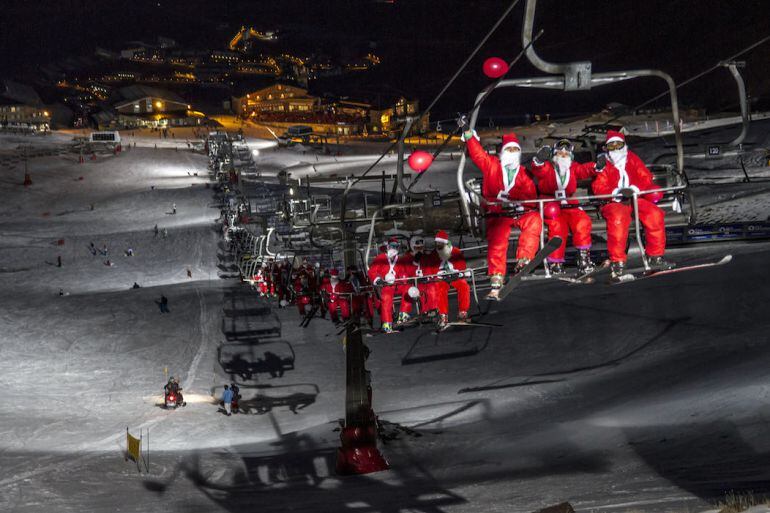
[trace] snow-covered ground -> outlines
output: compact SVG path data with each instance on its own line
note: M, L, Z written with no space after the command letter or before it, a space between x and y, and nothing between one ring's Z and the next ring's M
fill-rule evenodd
M338 438L337 420L344 415L344 353L331 324L317 319L301 330L295 309L278 310L236 282L218 278L218 265L227 260L214 221L220 215L211 189L206 187L206 158L188 151L138 146L121 154L79 164L75 155L31 159L32 186L25 188L10 170L0 181L0 387L0 512L106 511L507 512L529 512L567 500L579 511L703 511L730 491L770 492L768 406L770 243L701 246L673 253L680 262L732 252L736 259L726 267L672 275L618 286L573 286L560 282L526 282L489 321L504 324L504 328L474 328L466 334L414 332L370 339L375 409L393 439L381 446L393 469L374 475L338 478L333 471ZM126 428L150 430L150 474L141 476L123 454ZM232 378L238 381L251 414L223 417L213 399ZM176 412L158 407L167 373L181 378L189 405ZM280 337L260 337L253 332L266 327L280 328ZM108 247L109 256L91 256L89 243ZM170 313L161 314L157 302L162 294L169 298Z

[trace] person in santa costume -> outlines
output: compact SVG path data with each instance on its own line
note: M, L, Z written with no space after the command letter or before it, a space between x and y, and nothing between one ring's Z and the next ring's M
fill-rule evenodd
M366 319L367 323L371 326L373 322L374 306L374 302L372 294L368 293L370 286L367 275L361 274L356 265L350 265L346 271L346 280L350 285L353 291L351 303L351 311L358 317L362 316Z
M458 306L458 322L469 323L468 311L470 307L470 287L465 278L459 278L451 281L441 280L435 282L437 304L439 312L439 328L444 328L448 323L449 304L448 297L450 286L457 290ZM434 273L440 276L444 274L467 270L467 264L462 251L453 246L446 231L440 230L435 237L435 249L431 256L433 264Z
M583 274L595 269L590 257L592 223L588 214L579 207L578 201L569 199L576 191L578 181L590 179L595 176L595 164L591 162L581 164L574 161L573 146L569 140L563 139L554 144L553 148L544 145L532 160L531 172L537 179L537 188L541 199L552 198L556 201L543 204L544 220L548 228L549 239L558 236L563 240L561 246L548 257L550 271L555 274L564 273L565 252L568 233L572 231L573 245L578 251L577 264L579 272Z
M399 322L408 322L414 303L420 301L422 313L435 312L436 306L434 282L412 283L406 282L402 287L402 301L409 303L402 306ZM404 254L401 262L405 276L420 278L434 273L430 267L429 256L425 251L425 241L421 235L415 235L410 238L410 250Z
M312 307L314 293L311 285L312 273L308 267L303 266L295 275L293 281L293 286L295 294L295 302L299 312L300 316L304 317L307 313L309 308L307 307Z
M492 300L499 300L499 293L504 283L507 267L507 254L511 227L518 227L521 231L516 252L516 271L520 270L533 258L538 250L542 221L535 205L529 204L518 206L516 215L505 214L500 204L501 200L516 201L536 199L537 193L534 183L521 163L521 149L517 136L513 133L503 135L501 149L497 157L488 154L481 145L479 138L475 132L465 131L462 137L466 142L470 158L483 174L482 195L488 203L485 208L488 249L487 260L491 286L487 299Z
M380 288L380 315L383 333L393 333L393 309L394 299L397 294L403 295L403 282L399 282L407 277L400 253L400 243L397 238L391 237L388 242L386 252L378 255L370 265L368 274L371 282L374 286ZM401 314L405 314L408 320L408 314L405 310L410 309L411 305L402 298L401 305L401 312L398 317L403 318Z
M337 269L331 269L329 273L329 279L323 281L321 288L330 316L331 321L337 324L340 322L340 316L343 321L347 321L350 317L351 296L353 292L353 288L348 282L341 280Z
M638 197L639 220L644 227L645 237L645 250L650 265L656 269L664 269L674 266L664 259L666 240L664 213L656 204L663 196L654 183L652 174L637 155L629 150L626 144L625 137L621 132L609 130L606 136L605 149L607 153L598 156L595 168L598 175L591 186L595 195L614 195L600 210L607 223L607 243L611 264L611 279L616 282L623 279L627 257L626 252L629 229L633 212L632 195L641 191L655 191Z
M267 295L268 290L268 286L266 282L266 265L264 262L258 269L256 274L253 276L253 280L258 291L259 295L263 297Z

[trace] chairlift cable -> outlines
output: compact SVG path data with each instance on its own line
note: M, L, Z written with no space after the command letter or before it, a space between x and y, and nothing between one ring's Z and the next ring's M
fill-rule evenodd
M460 115L458 121L472 112L485 101L488 96L495 90L498 84L504 80L506 76L517 62L521 59L531 46L543 35L544 31L541 29L508 65L508 71L489 86L481 98L480 97L465 115ZM456 135L462 130L462 126L458 126L436 150L433 155L433 160L441 153L455 135ZM412 187L418 183L420 179L430 168L417 175L406 191L411 191Z
M515 7L520 0L514 0L511 4L499 18L492 28L488 32L477 46L429 105L420 115L417 119L418 122L429 113L431 108L435 105L447 90L467 66L505 19ZM397 140L392 142L377 160L358 177L352 183L350 187L354 186L374 168L397 144Z

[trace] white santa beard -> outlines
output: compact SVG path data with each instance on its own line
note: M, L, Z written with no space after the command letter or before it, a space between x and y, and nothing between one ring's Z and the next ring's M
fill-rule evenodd
M398 255L398 250L390 249L388 251L387 249L387 254L388 258L392 260L393 259Z
M557 171L562 177L567 174L570 168L572 161L571 157L556 157L554 160L557 165Z
M626 147L622 148L622 149L608 152L612 163L618 170L620 174L618 185L619 188L624 188L629 186L629 179L626 172L627 152L628 151Z
M504 171L507 166L512 165L518 170L520 163L520 152L514 152L502 151L499 156L500 162Z
M451 255L451 251L452 253L451 247L446 247L440 250L438 250L439 255L442 259L443 260L447 260Z

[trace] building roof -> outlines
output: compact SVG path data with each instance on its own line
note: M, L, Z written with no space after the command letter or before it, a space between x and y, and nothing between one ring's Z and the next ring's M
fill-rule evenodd
M126 87L120 88L117 92L112 102L113 106L117 108L149 97L153 98L157 98L167 102L175 103L187 106L188 102L176 94L167 90L144 85L132 85Z

